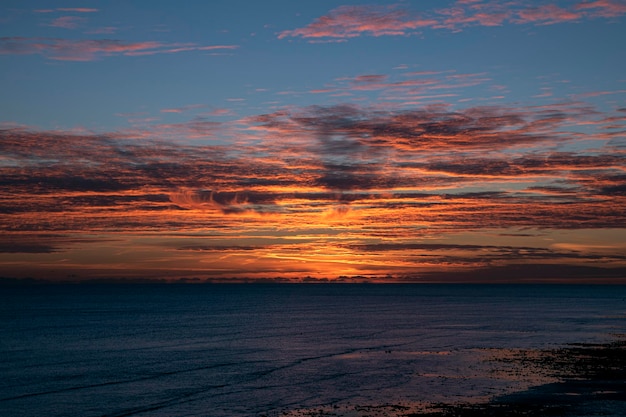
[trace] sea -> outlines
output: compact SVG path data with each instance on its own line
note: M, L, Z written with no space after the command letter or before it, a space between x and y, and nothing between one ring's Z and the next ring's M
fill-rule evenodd
M321 415L329 410L354 416L361 407L408 407L421 404L473 401L523 389L539 381L517 372L497 372L490 358L499 352L526 349L548 349L576 343L606 343L626 335L626 286L590 285L337 284L44 284L0 287L0 416L262 416Z

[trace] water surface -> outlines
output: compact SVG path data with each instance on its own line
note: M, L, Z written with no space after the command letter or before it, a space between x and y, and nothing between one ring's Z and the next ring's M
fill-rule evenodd
M494 374L485 359L491 349L545 348L580 342L604 342L626 332L626 286L512 285L270 285L40 285L3 288L0 297L0 375L0 415L23 416L43 415L52 416L250 416L349 404L370 405L430 401L457 401L499 394L523 385L514 377Z

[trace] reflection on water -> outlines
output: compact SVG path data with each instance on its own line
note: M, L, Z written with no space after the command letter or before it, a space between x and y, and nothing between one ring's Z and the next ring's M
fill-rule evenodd
M0 303L1 342L0 414L16 416L48 415L115 416L145 415L158 416L246 416L312 409L334 409L357 405L388 407L414 406L423 402L478 400L538 382L530 373L497 372L490 360L495 350L541 348L577 342L604 342L616 333L625 333L626 288L601 286L375 285L90 285L58 286L3 288Z

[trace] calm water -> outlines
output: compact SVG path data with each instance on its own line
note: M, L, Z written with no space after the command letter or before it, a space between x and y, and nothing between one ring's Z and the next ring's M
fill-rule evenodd
M454 400L497 394L515 387L519 380L498 378L486 371L482 358L490 348L543 348L578 342L604 342L626 332L626 286L350 285L62 285L0 288L0 416L251 416L333 405Z

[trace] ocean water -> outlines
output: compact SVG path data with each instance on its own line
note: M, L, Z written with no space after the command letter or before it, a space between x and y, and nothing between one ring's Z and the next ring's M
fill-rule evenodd
M355 405L405 404L438 401L452 402L487 397L518 389L529 382L512 375L494 374L486 358L493 350L547 348L582 342L607 342L626 333L626 286L522 285L275 285L271 284L217 285L39 285L0 288L0 416L269 416L326 408L340 409Z

